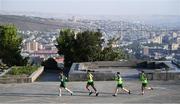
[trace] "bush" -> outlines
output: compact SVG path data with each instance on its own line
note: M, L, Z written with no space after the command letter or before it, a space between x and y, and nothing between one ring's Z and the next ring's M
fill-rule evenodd
M8 66L7 65L0 62L0 71L2 71L8 69Z
M20 67L12 67L12 70L7 74L14 75L30 75L35 71L36 71L38 67L36 66L24 66Z

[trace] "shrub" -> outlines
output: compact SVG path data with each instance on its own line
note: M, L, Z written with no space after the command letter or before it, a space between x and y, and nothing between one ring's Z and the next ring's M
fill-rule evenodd
M14 75L30 75L35 71L36 71L38 67L36 66L24 66L20 67L12 67L12 70L7 74Z

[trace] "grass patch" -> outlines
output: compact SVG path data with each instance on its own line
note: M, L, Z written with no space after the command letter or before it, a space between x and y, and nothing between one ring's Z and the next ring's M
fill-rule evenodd
M28 76L32 74L32 73L38 69L38 67L36 66L23 66L21 67L12 67L12 69L9 73L8 71L8 75L28 75Z

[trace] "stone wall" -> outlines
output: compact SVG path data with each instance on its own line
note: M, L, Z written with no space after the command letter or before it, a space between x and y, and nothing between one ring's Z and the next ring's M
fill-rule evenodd
M103 71L100 69L111 67L109 68L118 67L123 67L127 66L127 65L123 65L129 62L118 62L106 61L104 62L93 62L77 63L73 63L72 67L71 68L69 74L69 80L72 81L85 81L86 79L86 70L93 70L96 72L93 72L94 78L94 80L102 81L109 80L113 80L113 78L115 74L111 71ZM155 69L151 70L144 70L149 80L180 80L180 72L171 70L167 72L161 69ZM133 66L132 64L128 64L128 65L129 66Z
M166 71L163 71L159 72L145 72L149 80L180 80L180 72L174 71L175 72L171 71L167 72Z
M4 72L0 73L0 77L5 75L7 73L12 70L12 68L8 68L10 69L4 70Z
M4 84L13 83L31 83L31 79L27 77L22 77L16 78L9 77L5 78L0 78L0 83Z
M44 67L39 67L37 71L33 72L28 78L28 76L24 76L10 77L1 77L0 79L0 83L4 84L11 83L31 83L35 81L41 74L44 70Z
M154 73L153 76L153 80L180 80L180 72L166 72L168 73L164 72L160 72L158 73Z
M83 64L85 68L92 69L100 68L109 67L135 67L137 63L136 61L98 61L94 62L87 62L81 63L79 64Z
M44 67L40 67L39 69L38 67L38 70L34 72L28 77L30 80L30 82L34 82L42 73L44 71Z
M115 75L114 73L104 72L92 72L92 73L94 77L93 79L96 81L104 81L113 80ZM69 74L69 80L72 81L86 81L87 80L87 76L86 72L77 72Z
M87 80L86 71L89 70L93 70L92 74L94 75L94 80L98 81L102 81L113 80L115 75L115 73L111 71L102 71L101 69L105 68L120 67L131 67L135 66L135 63L131 62L123 61L124 62L118 61L102 61L100 62L93 62L77 63L73 63L69 72L69 76L68 76L70 81L85 81Z

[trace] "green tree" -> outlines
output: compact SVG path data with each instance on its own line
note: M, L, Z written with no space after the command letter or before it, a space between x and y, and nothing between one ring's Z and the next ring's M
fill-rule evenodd
M59 51L58 52L60 55L64 55L64 62L65 67L69 67L71 66L73 62L80 62L99 61L112 61L121 59L126 57L122 50L118 48L113 48L112 44L114 44L114 42L118 41L118 37L117 39L114 38L109 40L107 44L108 46L104 48L101 46L106 43L105 42L103 38L102 40L102 33L99 31L96 32L92 31L88 31L78 32L76 35L75 32L69 29L64 29L66 30L61 30L60 33L59 37L57 39L57 44L56 46Z
M69 29L64 29L66 30L61 30L60 33L59 37L55 40L57 40L57 44L56 46L58 50L58 52L60 55L64 55L64 66L67 67L71 66L71 65L74 61L75 53L75 49L74 45L75 39L74 40L75 36L75 35L74 31L73 31Z
M116 44L117 41L119 41L119 38L111 38L113 39L109 39L107 45L107 47L106 47L101 51L100 56L98 59L98 60L103 61L116 61L120 59L127 59L128 58L127 54L126 54L122 51L123 50L118 47L113 47L113 44Z
M87 31L83 31L85 32L81 32L77 33L77 37L75 41L75 51L76 49L75 54L76 56L75 61L80 62L96 61L101 51L102 47L102 45L104 42L102 38L102 34L99 32Z
M3 63L7 64L8 66L17 65L17 66L24 65L27 63L27 59L22 57L20 53L21 53L21 48L22 38L18 36L16 27L12 25L3 25L1 26L0 27L0 50L1 48L0 55L0 59L2 59Z

